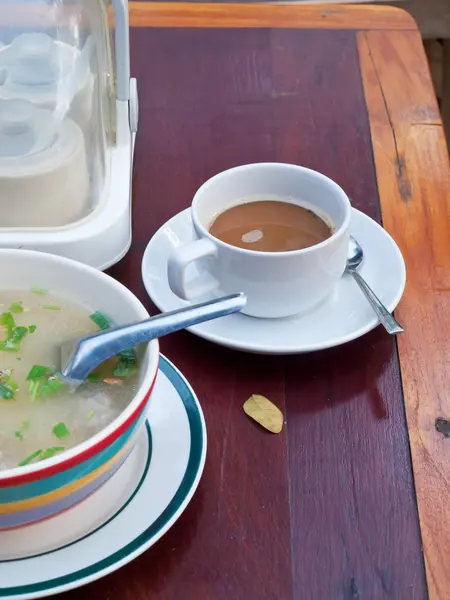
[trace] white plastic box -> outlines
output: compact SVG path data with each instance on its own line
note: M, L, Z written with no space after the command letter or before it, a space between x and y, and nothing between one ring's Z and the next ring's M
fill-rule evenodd
M134 141L138 123L138 105L136 81L130 78L128 0L69 0L15 0L0 11L0 247L32 249L62 255L104 269L119 261L126 254L131 242L131 193Z

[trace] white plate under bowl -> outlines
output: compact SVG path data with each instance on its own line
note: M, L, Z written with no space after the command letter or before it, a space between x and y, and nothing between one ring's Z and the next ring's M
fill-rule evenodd
M38 524L14 530L0 532L0 599L21 600L44 597L76 588L103 577L130 562L149 548L164 535L185 510L197 487L203 471L206 455L206 429L203 414L194 392L182 374L162 355L160 369L150 405L148 420L130 457L108 483L81 504L58 516Z
M282 319L262 319L236 314L191 327L190 332L212 342L234 349L263 354L292 354L316 351L346 343L367 333L378 325L378 321L367 301L351 277L344 274L331 295L316 309L306 314ZM404 291L406 276L404 260L398 247L386 231L372 219L360 211L353 209L351 232L364 249L364 260L359 271L389 310L393 311L398 304ZM167 278L167 266L168 258L173 249L196 239L193 228L189 208L175 216L159 229L148 244L142 263L142 278L148 294L157 307L164 312L176 309L189 304L176 296L170 289ZM198 265L190 266L189 278L195 279L200 273Z

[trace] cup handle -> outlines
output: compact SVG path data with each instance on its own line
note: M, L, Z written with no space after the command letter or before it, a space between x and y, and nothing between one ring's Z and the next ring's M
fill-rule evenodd
M207 257L213 257L217 255L217 249L214 243L208 239L204 238L175 249L169 258L168 263L168 280L171 290L179 297L185 300L192 300L216 289L220 286L217 279L211 277L208 281L200 281L187 285L186 280L186 270L189 265L197 260Z

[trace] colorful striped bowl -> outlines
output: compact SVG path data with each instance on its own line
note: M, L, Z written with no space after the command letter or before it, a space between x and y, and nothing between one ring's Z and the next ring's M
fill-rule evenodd
M158 341L152 341L141 359L140 381L135 397L120 416L111 424L94 437L54 458L35 464L0 472L0 530L27 525L53 516L79 503L105 483L122 465L133 448L140 430L144 425L151 394L158 370L159 356ZM5 289L28 289L35 287L47 289L55 294L85 304L90 308L108 314L118 325L148 318L148 312L136 297L125 287L107 275L78 262L48 254L21 250L0 250L0 271L2 275L1 286Z

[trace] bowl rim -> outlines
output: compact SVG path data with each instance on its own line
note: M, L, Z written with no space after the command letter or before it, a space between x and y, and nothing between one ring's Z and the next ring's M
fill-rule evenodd
M93 456L107 447L122 435L137 419L143 410L152 392L158 372L159 364L159 340L153 340L148 345L145 357L147 362L146 371L133 398L119 416L111 423L89 439L69 449L57 456L42 462L0 471L0 488L23 484L55 475L79 464ZM109 275L90 266L72 259L39 251L20 249L0 249L0 258L5 257L13 260L19 257L45 262L49 265L58 264L63 266L72 271L76 270L86 276L101 279L111 288L111 292L122 296L136 312L138 319L144 319L150 316L143 304L127 287Z

